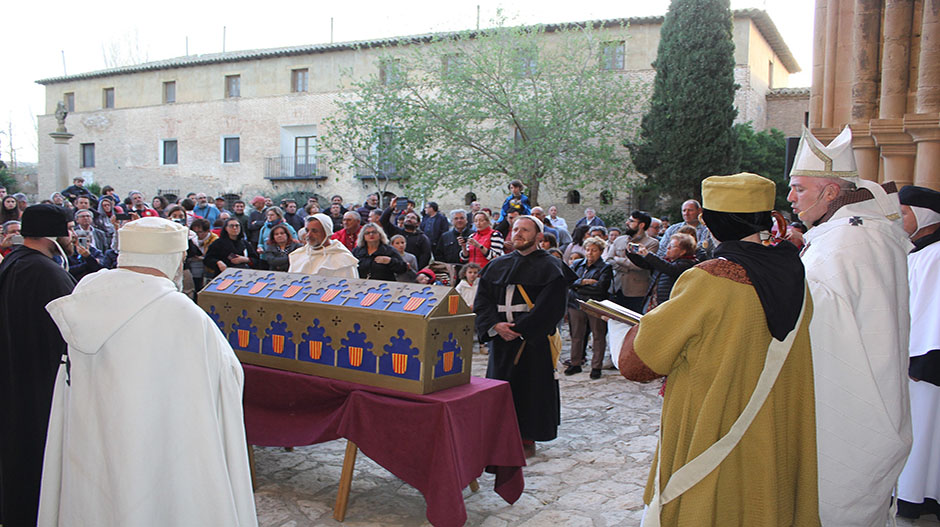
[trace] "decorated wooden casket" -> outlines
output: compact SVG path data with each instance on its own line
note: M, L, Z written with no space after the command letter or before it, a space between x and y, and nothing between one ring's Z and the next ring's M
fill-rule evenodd
M302 274L238 269L228 269L209 283L198 295L198 303L218 325L242 362L421 394L469 383L475 315L454 289L449 287L373 280L329 278Z

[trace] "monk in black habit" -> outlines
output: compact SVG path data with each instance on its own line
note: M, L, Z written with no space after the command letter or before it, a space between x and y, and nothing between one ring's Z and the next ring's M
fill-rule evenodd
M66 253L72 250L68 226L70 215L64 208L49 204L29 206L23 213L21 233L25 244L16 248L0 264L0 391L0 522L6 526L36 526L44 449L55 380L61 359L67 349L57 327L45 309L46 303L71 293L75 285L75 279L53 259L54 255L67 262Z
M509 381L520 430L528 457L534 454L534 441L548 441L556 438L560 417L560 398L548 336L556 331L556 325L565 315L567 288L576 278L573 272L559 259L538 248L537 244L542 238L542 222L531 216L520 216L513 225L512 240L515 250L490 262L483 270L474 304L477 331L481 344L493 340L494 346L489 358L486 377Z

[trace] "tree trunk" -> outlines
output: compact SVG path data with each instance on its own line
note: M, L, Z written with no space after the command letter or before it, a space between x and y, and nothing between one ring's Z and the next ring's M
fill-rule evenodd
M539 175L535 175L528 177L526 182L527 184L528 196L530 204L533 207L538 206L538 198L540 183Z

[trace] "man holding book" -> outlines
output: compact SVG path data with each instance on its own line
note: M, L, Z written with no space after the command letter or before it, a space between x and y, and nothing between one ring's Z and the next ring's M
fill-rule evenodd
M704 220L718 244L713 258L681 274L668 301L647 313L625 339L619 360L621 373L630 380L648 381L668 374L664 392L660 441L644 495L646 527L664 525L693 526L746 525L750 526L819 525L813 368L809 336L812 308L798 249L787 241L774 246L760 244L762 235L770 230L775 190L774 182L754 174L715 176L703 180ZM748 506L741 506L744 495Z

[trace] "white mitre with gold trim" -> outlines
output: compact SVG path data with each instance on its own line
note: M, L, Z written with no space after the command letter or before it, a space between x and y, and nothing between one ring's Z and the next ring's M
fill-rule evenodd
M790 173L790 177L799 176L837 178L858 178L857 167L852 146L852 131L847 125L843 130L828 146L824 145L804 127Z
M892 221L900 221L900 207L896 192L890 195L877 183L859 177L852 144L852 133L849 127L845 126L841 133L828 144L824 146L804 125L789 177L814 177L843 179L855 184L859 188L865 188L872 194L884 217Z

